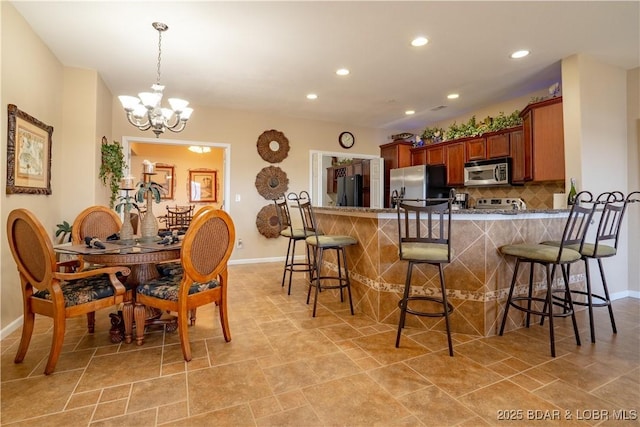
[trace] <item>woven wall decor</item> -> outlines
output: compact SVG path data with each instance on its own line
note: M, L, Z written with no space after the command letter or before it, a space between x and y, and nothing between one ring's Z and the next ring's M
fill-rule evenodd
M275 238L279 237L281 229L280 226L276 209L274 204L270 204L262 208L257 215L256 221L256 225L260 234L268 238Z
M273 129L264 132L260 135L257 141L257 151L264 160L270 163L278 163L285 159L288 155L289 149L289 142L285 135L281 132Z
M272 200L278 198L288 190L288 183L289 181L285 172L279 167L270 166L262 169L256 176L255 185L260 195L268 200Z

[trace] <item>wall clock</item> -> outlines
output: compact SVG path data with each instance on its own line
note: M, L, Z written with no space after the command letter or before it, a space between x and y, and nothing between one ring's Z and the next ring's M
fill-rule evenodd
M355 137L354 136L351 132L346 131L341 133L340 132L339 138L338 138L340 146L346 149L350 148L354 145L355 141Z

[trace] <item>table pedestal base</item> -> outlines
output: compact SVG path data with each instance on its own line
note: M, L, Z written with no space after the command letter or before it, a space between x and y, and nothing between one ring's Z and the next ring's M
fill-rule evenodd
M124 303L123 309L115 313L110 313L111 323L110 335L112 343L118 343L124 341L128 344L133 343L133 329L135 325L134 318L134 304L131 302ZM141 304L135 304L136 308L144 313L142 318L145 319L141 328L136 327L136 344L141 345L143 341L145 327L152 325L160 325L164 326L167 332L175 332L177 329L177 318L173 316L162 318L162 311L151 307L147 307ZM131 330L127 331L126 325L131 325ZM129 320L127 323L127 315Z

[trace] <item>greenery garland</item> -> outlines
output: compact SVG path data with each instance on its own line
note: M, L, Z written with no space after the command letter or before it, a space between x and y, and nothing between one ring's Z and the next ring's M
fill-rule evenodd
M124 175L125 159L121 144L116 141L109 143L104 136L102 139L101 152L101 165L99 173L99 177L102 181L103 184L109 188L111 192L110 199L110 207L113 209L120 190L120 182Z

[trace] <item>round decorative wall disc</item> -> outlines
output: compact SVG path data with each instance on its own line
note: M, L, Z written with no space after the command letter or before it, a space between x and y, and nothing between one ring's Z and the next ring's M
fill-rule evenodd
M279 167L270 166L262 169L256 176L255 185L260 195L269 200L277 199L288 190L288 183L289 181L285 172Z
M256 225L260 234L268 238L276 238L280 236L280 232L281 230L276 209L274 204L270 204L262 208L257 215L256 221Z
M281 132L273 129L264 132L260 135L257 141L257 151L264 160L270 163L278 163L285 159L288 155L289 149L289 142L285 135Z

